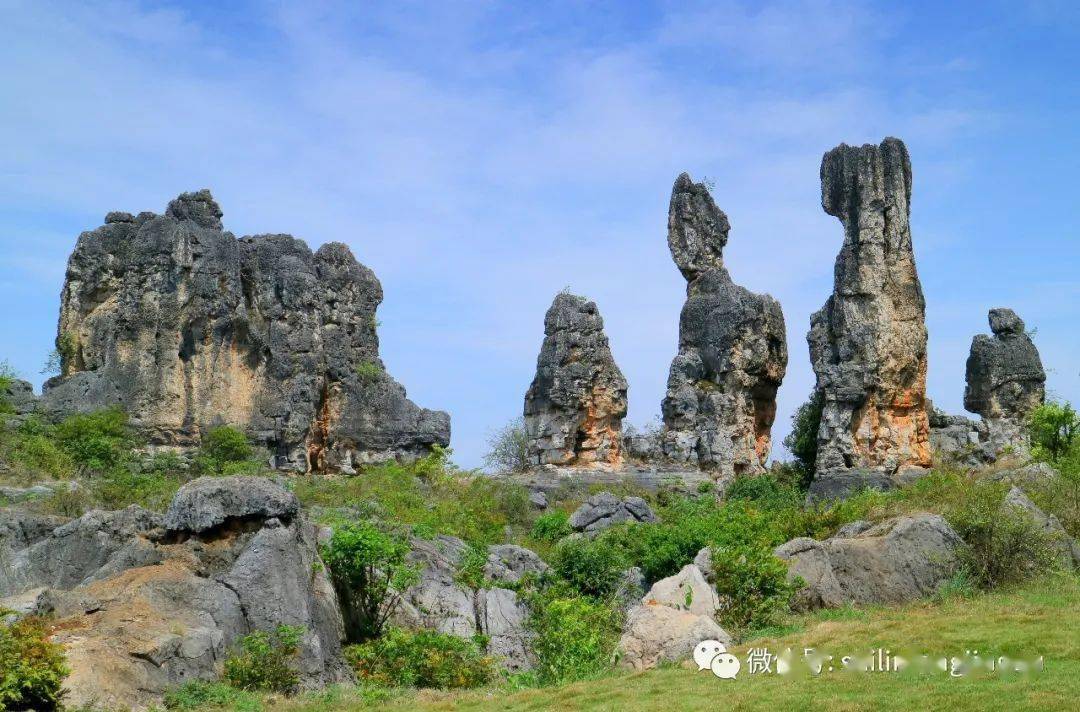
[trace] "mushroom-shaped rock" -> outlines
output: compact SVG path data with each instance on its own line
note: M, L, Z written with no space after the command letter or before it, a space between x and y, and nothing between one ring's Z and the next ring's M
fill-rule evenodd
M266 520L276 518L284 522L290 522L299 512L299 505L295 495L273 480L263 477L232 476L228 477L202 477L186 484L175 495L164 517L164 527L171 532L182 532L198 534L217 528L231 521Z

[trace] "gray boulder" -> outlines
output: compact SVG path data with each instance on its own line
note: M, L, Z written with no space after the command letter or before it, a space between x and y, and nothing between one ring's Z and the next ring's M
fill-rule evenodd
M775 417L775 397L787 367L786 329L780 304L769 295L757 295L734 283L723 263L722 255L730 226L726 215L716 206L706 186L694 182L684 172L674 183L669 210L668 241L673 259L687 281L687 299L680 316L679 350L670 367L666 393L662 405L664 427L659 439L664 457L715 471L718 479L730 480L737 474L763 474L771 446L771 427ZM651 450L648 442L634 445L639 457Z
M689 564L674 575L656 582L640 602L646 606L661 605L698 615L713 617L720 609L720 601L716 591L696 564Z
M173 532L203 533L232 521L279 519L287 523L292 521L299 513L299 505L295 496L279 484L265 477L232 476L228 477L203 477L183 485L170 504L163 521L164 528Z
M518 600L516 592L506 589L494 588L477 591L477 609L481 632L489 638L487 652L498 661L503 668L512 673L533 669L536 663L533 645L534 634L527 625L528 609Z
M285 234L236 237L222 229L220 208L207 190L179 195L162 215L109 213L103 226L82 234L69 260L61 300L56 346L62 356L61 374L47 383L37 408L51 418L111 406L123 406L135 427L156 444L197 445L206 429L223 423L243 428L252 438L270 448L279 467L298 470L353 470L357 464L391 458L413 459L449 442L449 416L420 408L407 399L404 388L388 375L379 356L375 314L384 294L373 271L357 262L345 244L328 243L313 253L304 242Z
M508 545L493 545L488 547L489 556L484 568L484 574L487 579L497 583L517 583L527 574L538 576L542 575L548 571L549 567L535 552L519 546L506 544Z
M727 645L732 642L731 636L709 616L699 615L663 605L640 605L630 610L617 649L620 666L639 670L652 668L663 662L680 662L689 658L695 646L703 640L717 640Z
M589 534L596 533L616 524L627 522L656 522L658 519L646 502L638 497L627 497L621 500L609 492L602 492L588 498L570 517L569 524L573 530Z
M544 324L545 336L537 362L536 374L525 396L524 421L530 462L537 465L565 465L616 464L621 460L621 422L627 411L627 382L614 361L596 304L583 297L564 292L557 295L546 314Z
M34 393L32 384L26 381L18 379L11 379L0 391L0 403L6 403L13 410L16 415L23 415L33 411L37 402L37 397Z
M816 478L845 480L852 475L879 480L892 479L906 469L924 472L931 466L930 431L926 400L927 338L924 297L916 269L909 221L912 180L910 158L902 141L888 137L879 145L849 146L842 144L824 155L820 170L822 203L825 212L838 218L844 226L844 241L836 262L833 292L821 310L812 315L808 341L818 391L825 397L818 437ZM827 491L851 490L850 482L818 486Z
M797 596L795 608L807 610L825 607L838 607L847 604L889 604L914 600L931 594L955 572L961 539L940 515L923 513L891 519L869 528L858 527L852 536L835 536L823 541L799 537L775 549L775 555L789 564L788 579L802 578L806 585Z
M397 613L397 622L410 628L428 628L465 638L471 638L477 631L475 592L457 581L462 558L468 547L463 541L454 537L441 535L434 540L414 539L407 561L419 570L420 580L404 593L402 610Z
M64 646L71 673L66 682L69 704L143 708L159 705L164 691L190 680L217 678L223 661L240 637L256 630L269 631L284 623L304 627L299 660L302 687L310 688L353 679L341 651L344 629L335 594L317 554L317 530L293 508L273 508L266 502L287 503L293 495L267 479L250 488L233 487L250 478L228 478L214 496L199 500L208 487L198 480L179 493L171 506L172 528L165 533L160 516L134 506L119 512L93 512L65 523L2 511L5 565L0 570L0 597L13 594L23 613L51 613L59 620L54 640ZM202 518L191 514L204 501L212 514ZM262 507L237 493L255 491L261 499ZM270 516L274 512L291 513L291 518Z

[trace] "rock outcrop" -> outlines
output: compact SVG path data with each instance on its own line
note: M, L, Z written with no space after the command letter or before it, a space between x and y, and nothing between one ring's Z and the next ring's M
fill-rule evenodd
M164 691L192 679L217 679L224 659L242 636L257 630L269 631L282 624L304 627L298 662L303 687L314 687L352 679L341 649L344 629L335 594L318 557L315 528L300 515L294 496L278 484L258 478L197 479L179 490L165 518L134 506L118 512L94 511L65 523L13 510L0 510L0 529L5 535L0 593L0 608L15 600L25 612L53 614L58 620L54 640L64 645L72 672L66 683L68 704L142 708L159 704ZM206 500L207 489L217 490L219 506L211 522L177 515ZM268 501L281 505L271 512Z
M585 465L598 464L617 465L621 459L621 422L627 411L627 382L613 359L596 304L582 297L563 292L556 296L545 317L545 336L537 362L536 374L525 396L524 419L530 463L537 465Z
M1013 485L1002 502L1002 513L1018 513L1029 518L1031 522L1046 539L1047 544L1051 549L1058 565L1067 570L1075 567L1080 568L1080 543L1070 536L1056 517L1045 513L1029 499L1020 487Z
M909 221L912 177L908 150L899 139L887 138L880 145L840 146L826 153L821 164L822 204L825 212L838 218L844 226L844 242L836 262L834 290L822 309L812 316L808 340L818 388L825 400L818 437L815 488L835 489L826 482L835 477L858 483L859 476L883 480L931 465L930 434L926 402L927 342L924 299L915 264Z
M850 526L824 542L808 538L798 538L781 545L774 552L777 557L789 562L788 579L802 578L806 586L797 594L793 606L805 610L854 604L887 604L909 601L932 594L956 570L961 539L940 515L923 513L900 517L874 525Z
M966 387L964 395L964 408L983 417L987 432L987 439L999 452L1008 449L1024 449L1027 445L1024 423L1029 413L1045 401L1045 372L1037 349L1026 332L1024 322L1009 308L990 309L988 317L993 336L981 334L974 336L966 366Z
M69 260L61 301L57 345L62 361L60 376L49 381L38 407L55 418L76 411L120 405L129 415L133 424L156 444L196 444L205 428L221 423L240 427L272 449L279 466L300 470L351 470L356 464L391 458L413 458L449 441L449 416L415 406L385 370L378 353L375 312L382 299L382 287L372 271L357 262L345 244L327 243L313 253L303 241L281 234L237 238L222 229L221 210L207 190L184 194L170 203L164 215L109 213L103 226L82 234Z
M639 497L631 496L621 499L608 492L601 492L588 498L570 517L568 523L573 530L589 534L594 534L614 525L627 522L638 522L649 523L659 521L645 500Z
M469 545L455 537L442 535L432 540L414 538L408 560L419 571L419 581L405 592L402 603L392 620L392 624L412 629L431 629L469 639L479 633L488 637L487 651L504 669L514 672L531 669L536 661L532 648L533 634L527 624L529 611L513 590L497 585L517 583L526 574L542 574L549 567L533 552L518 546L500 545L489 547L484 573L491 587L474 590L460 581L459 571Z
M661 662L679 662L689 657L697 644L703 640L717 640L725 644L731 643L731 636L717 624L714 617L721 606L717 595L696 564L689 564L677 574L657 582L641 600L641 604L630 609L618 647L620 663L624 666L636 669L652 668Z
M685 172L674 182L668 221L668 243L673 259L687 281L687 299L680 316L679 350L670 367L666 396L662 404L664 428L661 436L663 455L674 461L691 463L716 472L716 479L729 479L739 474L763 473L771 446L771 429L776 413L775 396L787 369L786 331L780 304L769 295L757 295L734 283L724 265L722 255L730 227L727 216L717 207L705 185L693 182Z

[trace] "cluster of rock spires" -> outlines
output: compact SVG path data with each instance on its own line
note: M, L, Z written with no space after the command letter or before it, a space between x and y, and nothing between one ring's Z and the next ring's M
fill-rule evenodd
M810 497L837 497L865 486L888 488L927 473L934 448L946 456L983 462L1025 446L1024 418L1044 400L1045 375L1038 354L1021 321L1010 309L990 310L993 336L975 336L967 366L966 409L982 416L981 422L934 411L926 397L927 353L925 302L915 263L910 224L912 173L907 149L899 139L887 138L878 145L840 146L824 154L820 172L823 210L841 221L845 237L836 261L833 293L812 319L807 339L822 408L815 475ZM626 382L613 359L595 304L581 297L559 294L545 319L545 337L534 380L524 403L531 464L579 467L621 466L620 454L651 463L681 464L708 471L718 481L764 472L770 449L777 394L787 367L784 315L777 301L734 284L722 260L731 224L706 187L683 173L673 187L668 216L668 243L673 259L687 281L687 298L680 317L679 350L671 365L662 411L664 427L652 436L619 437L626 408Z
M662 404L664 427L651 447L652 456L715 471L718 479L764 472L771 445L771 427L776 415L775 397L786 370L787 355L784 319L778 301L767 295L757 295L734 283L724 265L722 255L730 227L727 216L717 207L706 186L682 173L675 183L670 201L668 243L673 259L687 281L687 299L680 318L679 351L671 365L666 396ZM621 421L626 413L626 380L614 362L596 305L582 297L560 293L545 317L545 337L538 361L536 376L526 395L524 414L530 461L538 465L620 465Z
M37 408L53 416L117 405L128 413L131 423L157 444L196 445L206 428L220 423L240 427L275 452L278 467L302 471L352 471L357 464L392 458L415 458L449 442L449 415L420 408L406 398L405 390L387 374L378 353L375 312L382 299L382 287L373 272L357 262L345 244L327 243L313 253L303 241L282 234L235 237L223 229L221 209L207 190L183 194L170 203L164 215L109 212L103 226L82 234L69 261L61 301L57 345L62 358L62 374L49 382Z

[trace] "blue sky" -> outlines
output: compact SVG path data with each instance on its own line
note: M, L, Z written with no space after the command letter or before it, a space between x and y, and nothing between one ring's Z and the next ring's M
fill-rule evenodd
M907 142L915 171L912 222L917 261L927 299L930 398L949 411L961 413L965 358L973 334L987 331L987 308L1010 305L1033 327L1056 396L1080 402L1080 78L1080 5L1072 1L878 3L793 0L782 2L434 2L352 3L70 2L0 0L0 132L0 356L35 383L52 343L66 258L80 231L97 227L108 210L159 211L180 191L211 187L233 233L290 232L312 245L342 240L381 277L386 297L380 312L383 359L418 404L451 411L457 461L478 466L488 431L520 413L542 337L543 314L556 292L567 286L599 303L616 359L630 382L630 423L644 424L656 417L676 339L685 286L666 249L666 210L672 182L681 170L709 180L733 227L724 258L736 282L779 298L786 316L791 364L779 397L777 442L813 383L805 339L810 315L828 296L842 227L820 209L818 170L822 153L840 142L863 143L894 134Z

